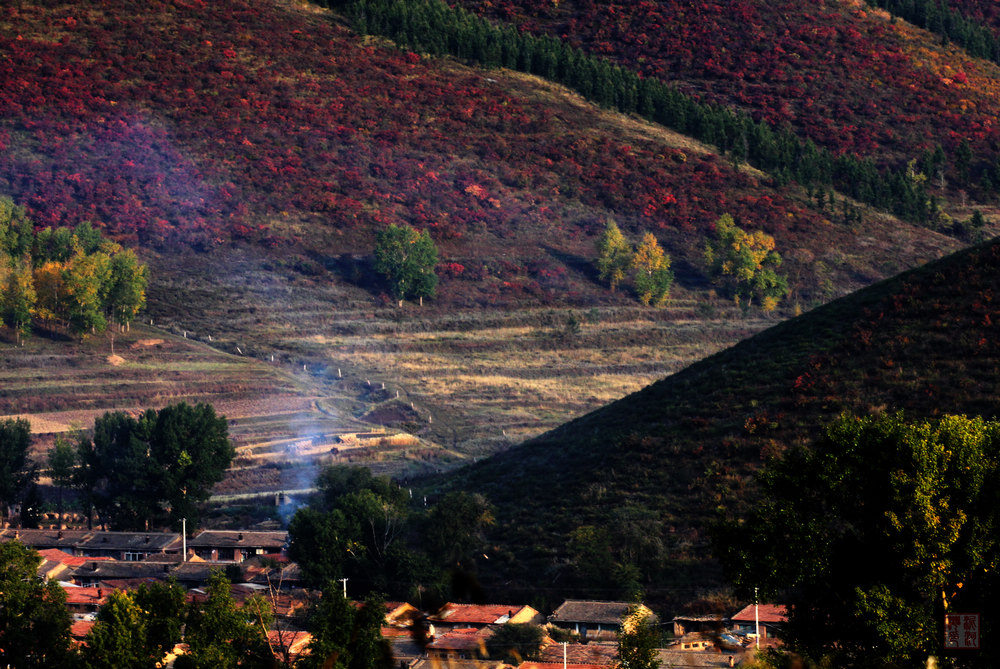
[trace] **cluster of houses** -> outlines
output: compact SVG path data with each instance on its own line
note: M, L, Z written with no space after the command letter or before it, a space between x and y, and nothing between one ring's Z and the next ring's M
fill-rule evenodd
M677 616L669 622L661 621L646 607L623 602L568 600L547 616L527 605L485 605L449 603L437 611L423 612L405 602L387 602L382 636L391 644L400 669L420 669L440 666L490 668L509 666L487 658L486 643L504 623L539 624L546 631L538 659L519 663L518 669L605 669L617 663L617 634L633 615L672 632L673 640L658 651L661 667L734 667L745 663L757 647L774 644L787 614L781 605L749 606L731 616ZM0 530L0 541L18 540L43 555L38 575L61 582L67 594L67 606L73 616L73 637L81 642L95 622L97 612L115 589L132 589L144 583L172 578L187 588L191 599L201 596L212 572L221 568L231 575L233 597L239 600L264 592L275 608L275 625L270 634L273 648L280 649L284 659L292 659L307 648L311 636L290 623L316 596L302 588L297 566L286 559L287 535L284 531L203 531L188 539L179 534L74 530Z

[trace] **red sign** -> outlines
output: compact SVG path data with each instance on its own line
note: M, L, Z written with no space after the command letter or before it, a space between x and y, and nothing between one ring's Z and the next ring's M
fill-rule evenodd
M949 649L980 649L980 614L945 614L944 633L944 648Z

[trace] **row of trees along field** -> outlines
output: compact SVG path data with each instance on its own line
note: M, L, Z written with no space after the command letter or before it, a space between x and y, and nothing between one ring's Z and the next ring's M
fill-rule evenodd
M148 282L148 270L134 252L106 239L87 222L72 228L46 228L36 233L23 207L17 205L9 198L0 198L0 316L6 326L13 329L17 338L29 333L33 324L42 323L49 327L64 329L81 336L105 330L110 319L125 330L145 304L145 294Z
M387 669L393 666L391 654L380 633L385 611L381 600L371 596L359 607L344 597L338 583L330 583L308 608L295 614L294 625L313 634L308 655L294 663L289 651L294 634L273 623L277 601L271 589L240 603L233 597L229 581L221 570L212 575L203 596L189 598L176 582L143 584L131 591L115 590L101 607L95 624L81 645L71 644L71 622L64 589L52 580L47 581L36 575L43 558L17 541L0 543L0 591L5 595L0 610L0 664L9 667L72 669L142 668L160 666L167 652L183 641L189 649L172 664L177 669L234 669L238 667L333 667L357 669Z
M771 173L779 184L795 181L807 186L833 186L856 199L917 223L934 224L941 214L938 200L927 192L927 175L936 175L939 166L932 164L939 152L930 150L915 160L921 172L914 171L913 165L879 169L874 158L845 153L838 155L807 140L803 141L788 127L776 128L741 111L700 102L658 79L640 76L635 72L586 53L552 37L538 37L507 26L498 26L461 8L453 8L438 0L319 0L320 5L344 10L359 33L384 35L404 47L431 54L452 55L490 67L504 67L538 75L568 87L604 107L638 115L716 147L736 163L747 161ZM951 158L956 171L994 195L1000 191L1000 159L977 170L972 147L965 143L969 156L958 150Z
M221 479L236 453L229 439L226 418L216 415L212 405L178 403L134 417L124 412L109 412L96 419L93 431L76 435L75 443L59 437L46 459L53 482L60 490L60 515L62 511L62 492L66 487L78 490L83 500L91 526L95 510L103 525L114 530L141 530L168 525L179 530L182 519L187 519L189 527L196 527L200 516L199 506L210 497L212 487ZM20 502L22 506L22 525L35 526L41 501L37 490L38 468L29 458L31 443L30 423L24 419L0 420L0 511L5 519L10 505Z

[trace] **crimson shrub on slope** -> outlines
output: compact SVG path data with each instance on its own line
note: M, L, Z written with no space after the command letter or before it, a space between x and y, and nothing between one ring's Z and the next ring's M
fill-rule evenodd
M9 159L0 164L0 188L26 204L39 224L70 224L89 218L119 234L157 243L182 239L205 245L229 236L276 241L283 210L309 215L310 224L346 232L349 238L369 240L372 229L394 221L430 229L439 240L457 240L470 233L488 233L504 238L556 223L560 235L577 236L601 225L600 216L615 216L626 229L705 233L722 212L778 235L814 227L818 214L794 206L711 156L683 153L652 140L629 144L562 122L558 104L528 104L479 73L363 42L325 17L239 0L210 3L158 0L138 6L120 0L74 1L53 7L11 6L0 9L0 46L9 57L0 62L0 139Z
M555 3L532 0L460 0L460 4L496 19L512 21L525 30L557 36L572 44L639 70L645 75L661 78L706 101L738 106L776 125L790 124L802 135L833 151L875 156L881 161L899 165L940 142L950 155L964 138L970 141L982 157L992 159L995 150L984 145L1000 139L1000 131L992 121L1000 107L994 85L985 87L980 79L997 75L993 66L954 54L945 63L931 40L883 13L829 3L751 0L688 3L671 0L645 0L634 3L589 0Z

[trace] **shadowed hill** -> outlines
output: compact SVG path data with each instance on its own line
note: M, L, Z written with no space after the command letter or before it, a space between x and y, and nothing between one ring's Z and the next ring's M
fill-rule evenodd
M497 554L481 567L483 576L521 582L544 575L543 588L599 595L625 592L638 581L652 599L678 602L719 584L719 575L709 557L707 526L721 514L740 513L754 498L753 474L766 456L796 442L809 440L825 422L842 411L865 412L901 409L915 417L957 412L994 417L1000 392L1000 342L996 333L1000 312L1000 243L990 243L954 255L876 285L774 327L629 396L454 475L445 484L484 492L498 508Z

